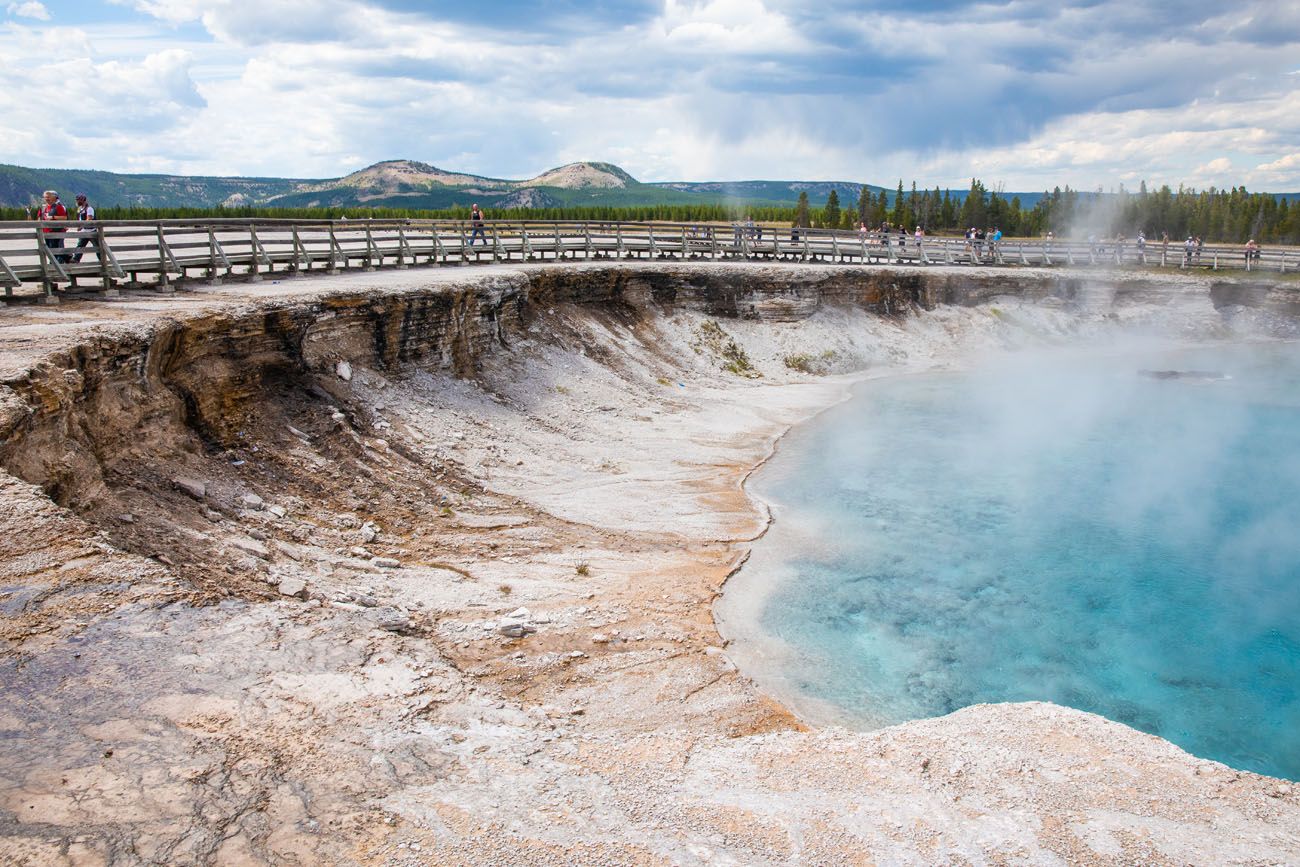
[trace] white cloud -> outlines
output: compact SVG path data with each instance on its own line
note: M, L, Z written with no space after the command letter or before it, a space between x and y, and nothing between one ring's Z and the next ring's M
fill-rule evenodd
M33 19L43 21L50 21L50 15L45 6L37 0L28 0L28 2L17 2L9 3L6 9L7 13L13 16Z
M1118 0L1066 6L1037 0L949 7L941 14L913 12L903 4L868 9L853 0L824 0L816 8L791 0L665 0L659 12L624 24L581 31L527 29L503 13L510 30L493 30L491 8L460 23L437 12L398 12L385 0L113 0L144 18L127 25L79 29L0 22L0 135L9 161L122 169L318 176L338 175L380 158L411 157L466 171L521 178L573 159L609 159L645 180L835 179L965 186L973 174L1011 189L1151 183L1253 184L1300 191L1300 80L1292 74L1300 42L1293 16L1269 17L1269 2L1251 3L1221 21L1222 5L1193 2L1180 16L1154 20ZM71 141L52 144L28 132L45 122L40 105L60 105L60 122L78 129ZM73 75L56 82L11 60L57 52ZM1267 33L1238 22L1283 21Z

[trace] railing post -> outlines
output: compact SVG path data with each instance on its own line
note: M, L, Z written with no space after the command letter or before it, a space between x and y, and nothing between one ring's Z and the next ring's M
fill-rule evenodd
M554 234L554 246L556 259L559 260L564 258L564 252L558 223L553 226Z
M44 303L51 304L59 304L59 299L53 293L53 282L50 275L51 267L58 268L58 263L54 259L44 241L45 234L40 227L36 227L35 233L39 259L42 270L42 282L45 293Z
M469 260L468 257L467 240L463 223L459 228L460 240L461 265L467 265Z
M396 268L399 270L404 270L408 268L407 259L407 255L410 251L403 228L399 225L398 230L398 244Z
M96 224L94 228L95 234L95 246L96 254L99 260L99 266L102 288L105 297L118 297L120 294L113 284L109 257L106 253L106 241L102 224Z
M373 271L377 268L374 260L377 249L373 237L372 226L368 217L365 226L366 251L364 271ZM382 265L382 253L379 256L379 265Z
M333 223L331 222L328 231L330 246L329 260L325 273L332 274L338 273L339 261L346 269L347 263L347 259L339 242L336 235Z
M521 256L525 261L529 261L533 260L534 256L527 230L526 224L521 223L520 227L521 239Z
M1216 250L1213 255L1213 270L1218 271L1218 253Z
M585 241L585 253L586 259L590 259L592 255L592 243L590 233L590 225L586 223L583 224L583 229Z
M500 261L499 242L499 235L497 225L493 224L489 227L492 233L492 257L494 263Z
M209 252L209 263L207 276L210 285L220 285L222 281L217 272L217 260L215 231L210 224L208 228Z
M257 237L255 224L250 224L249 228L250 238L250 269L248 278L250 282L259 282L263 279L260 274L260 264L258 258L258 249L260 245L259 241Z
M174 291L169 278L167 263L168 252L164 236L164 230L161 221L156 225L156 230L159 264L159 277L157 285L157 290L164 293L170 293Z

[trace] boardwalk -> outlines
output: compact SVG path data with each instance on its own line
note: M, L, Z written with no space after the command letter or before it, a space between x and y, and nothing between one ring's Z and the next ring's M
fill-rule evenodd
M735 260L795 261L918 267L932 264L1017 266L1236 269L1288 273L1300 268L1300 252L1278 248L1248 259L1240 246L1206 246L1189 254L1180 244L1093 243L1063 240L1004 241L996 245L957 238L931 238L806 229L800 230L635 222L488 221L477 232L468 222L442 221L197 219L76 223L0 222L0 283L7 299L36 298L55 304L61 296L113 297L121 289L147 288L165 292L186 281L258 280L276 274L499 262L551 262L610 259ZM46 238L63 240L63 247L47 247Z

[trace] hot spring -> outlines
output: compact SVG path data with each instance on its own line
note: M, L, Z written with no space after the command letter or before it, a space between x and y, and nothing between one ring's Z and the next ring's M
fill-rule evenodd
M750 480L750 490L771 504L776 520L718 604L718 622L739 663L758 683L811 719L870 728L944 714L974 703L1043 700L1097 713L1171 741L1198 756L1268 775L1300 777L1300 344L1270 343L1206 348L1017 354L966 372L925 374L867 381L851 400L788 435L774 458Z

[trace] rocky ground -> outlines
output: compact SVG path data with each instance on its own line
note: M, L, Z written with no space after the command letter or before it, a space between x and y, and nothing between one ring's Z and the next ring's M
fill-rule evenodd
M354 274L0 311L0 493L7 525L0 549L0 864L403 864L1288 863L1300 860L1300 795L1288 784L1194 758L1161 740L1091 715L1044 704L983 706L871 733L809 727L755 689L731 662L712 621L711 603L767 520L741 483L790 426L843 398L857 377L961 363L973 354L1144 330L1197 341L1292 328L1291 319L1255 308L1216 309L1202 283L1179 277L1125 295L1094 282L1061 296L1005 296L977 305L877 310L879 298L832 304L802 267L700 266L722 280L804 281L798 291L761 298L747 319L717 314L717 297L664 303L663 278L683 266L622 265L614 293L595 292L602 265L572 268L591 279L569 293L554 288L560 269L505 267ZM410 324L453 295L424 332ZM436 295L424 308L407 302L412 292Z

